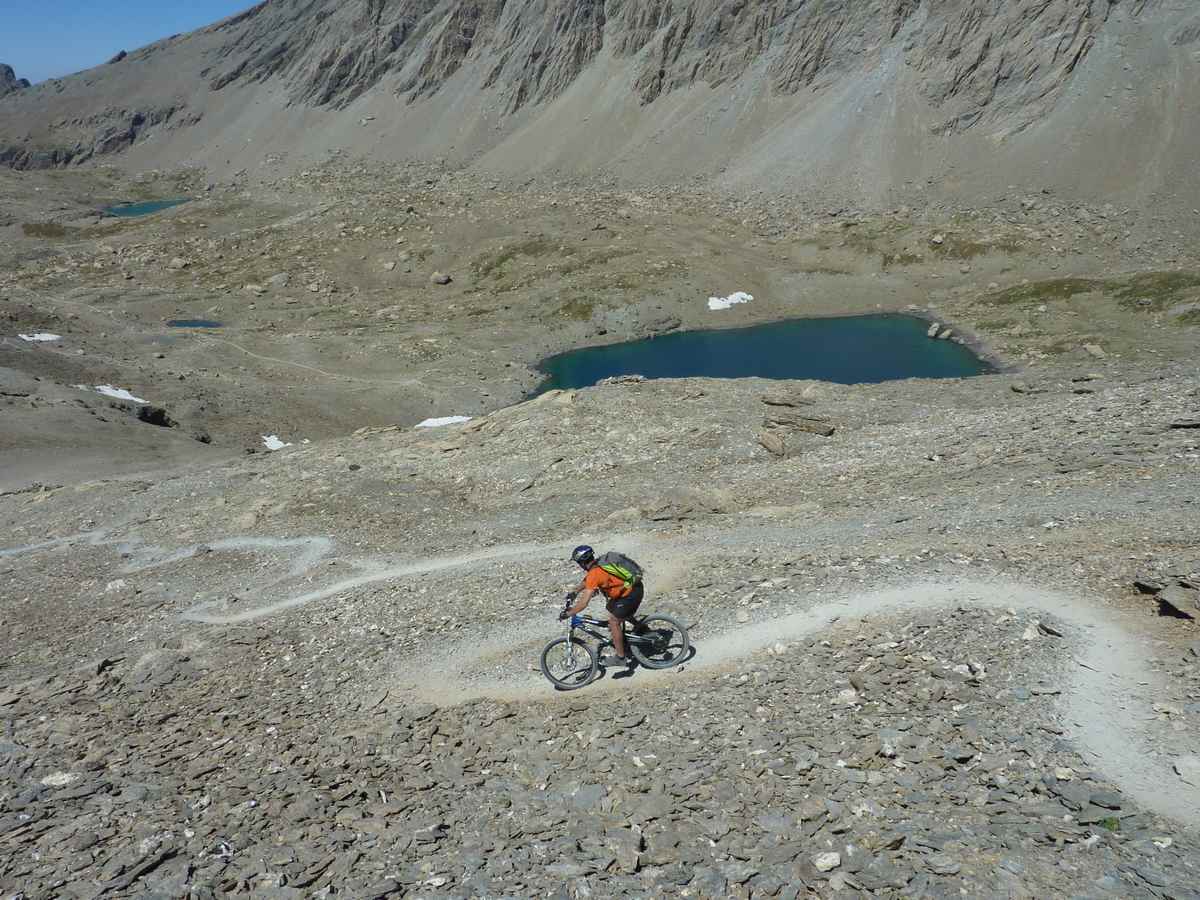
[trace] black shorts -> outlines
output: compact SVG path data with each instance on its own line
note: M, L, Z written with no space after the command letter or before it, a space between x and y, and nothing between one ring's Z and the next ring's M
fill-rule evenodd
M608 599L606 605L607 612L621 620L628 619L635 614L644 597L644 585L640 582L634 586L629 595L618 599Z

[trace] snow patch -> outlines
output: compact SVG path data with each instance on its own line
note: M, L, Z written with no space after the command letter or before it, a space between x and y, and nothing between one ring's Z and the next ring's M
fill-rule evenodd
M47 776L41 780L41 784L48 787L63 787L80 780L81 776L75 773L57 772Z
M708 308L713 311L728 309L736 304L746 303L753 300L753 296L745 292L739 291L733 293L726 297L719 297L713 296L708 299Z
M23 340L29 342L52 342L62 340L62 336L51 333L40 332L31 334L19 334L18 337Z
M284 442L276 435L262 435L265 448L269 451L276 451L293 445L289 442Z
M147 404L149 401L136 397L126 390L115 387L111 385L98 385L91 387L81 384L75 384L75 388L86 391L92 391L116 399L134 402L140 404Z
M414 427L421 428L430 428L463 423L470 421L472 417L458 415L436 418L428 418L419 423Z
M145 404L149 401L135 396L127 390L110 385L96 385L95 390L100 394L117 399L134 402L140 404Z

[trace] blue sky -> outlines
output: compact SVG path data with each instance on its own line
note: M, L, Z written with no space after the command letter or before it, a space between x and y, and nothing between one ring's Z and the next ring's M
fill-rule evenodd
M35 82L65 75L103 63L122 49L130 51L170 35L196 29L253 6L255 0L90 0L41 0L0 0L0 63L11 64L17 75Z

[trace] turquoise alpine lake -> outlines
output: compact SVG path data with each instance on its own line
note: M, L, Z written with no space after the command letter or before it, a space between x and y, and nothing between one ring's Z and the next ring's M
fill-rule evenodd
M202 319L173 319L166 322L169 327L182 328L218 328L223 327L223 323L218 321Z
M103 210L104 214L115 217L126 218L133 218L148 215L179 205L189 202L187 198L181 199L146 201L106 207Z
M649 379L696 377L724 378L813 379L847 384L871 383L910 378L957 378L992 373L996 369L963 344L926 337L930 322L907 314L882 314L862 316L798 319L733 329L675 332L647 339L571 351L545 359L538 368L548 376L535 392L586 387L608 377L637 374Z

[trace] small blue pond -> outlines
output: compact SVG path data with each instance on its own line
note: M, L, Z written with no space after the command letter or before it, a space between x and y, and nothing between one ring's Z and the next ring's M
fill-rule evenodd
M202 319L176 319L172 320L168 320L166 324L170 327L181 328L218 328L223 327L223 323L218 321Z
M146 201L106 207L102 210L106 215L124 218L133 218L152 214L188 202L188 198L181 199Z
M547 376L536 392L587 387L607 377L637 373L649 379L695 377L729 378L812 379L848 384L872 383L909 378L957 378L994 372L994 368L965 346L948 340L934 340L927 337L928 322L908 315L879 315L791 320L737 329L678 332L643 340L567 352L544 360L539 367Z

